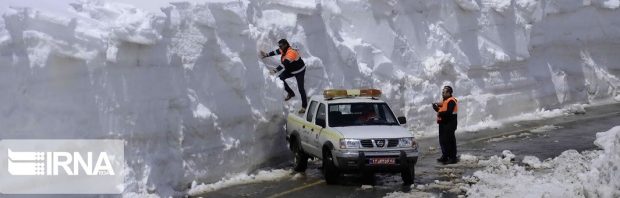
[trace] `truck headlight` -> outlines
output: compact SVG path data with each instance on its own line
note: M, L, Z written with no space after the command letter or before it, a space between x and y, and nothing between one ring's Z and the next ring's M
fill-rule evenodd
M399 141L398 147L409 148L416 148L417 150L417 144L414 139L413 137L409 137L405 138L400 138Z
M342 138L344 139L340 139L340 148L343 149L361 148L361 144L360 140L356 139L348 139Z

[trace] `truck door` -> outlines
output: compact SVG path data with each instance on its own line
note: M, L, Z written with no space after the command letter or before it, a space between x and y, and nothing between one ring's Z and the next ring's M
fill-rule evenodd
M308 150L309 145L311 140L310 135L310 128L314 126L314 116L316 112L317 102L315 101L311 101L311 102L308 109L307 110L306 116L305 118L307 122L303 123L301 127L300 134L302 142L302 148L306 150Z
M325 104L321 103L318 107L315 118L315 121L313 126L310 130L310 141L312 145L313 150L317 155L321 153L321 146L319 141L319 137L321 130L323 130L326 126L326 108Z

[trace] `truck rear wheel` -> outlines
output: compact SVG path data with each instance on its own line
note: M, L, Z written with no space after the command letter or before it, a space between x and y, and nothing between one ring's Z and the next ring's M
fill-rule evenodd
M307 168L308 161L309 157L306 153L301 150L301 146L299 142L300 141L295 141L294 145L293 146L294 158L294 171L299 172L305 172L305 171Z
M407 185L413 184L415 176L415 167L413 166L409 166L409 167L402 171L401 174L402 179L404 184Z
M326 183L330 185L332 184L336 184L339 176L339 172L333 161L334 161L334 159L332 155L330 150L326 149L324 149L323 154L323 161L322 159L323 165L323 172Z

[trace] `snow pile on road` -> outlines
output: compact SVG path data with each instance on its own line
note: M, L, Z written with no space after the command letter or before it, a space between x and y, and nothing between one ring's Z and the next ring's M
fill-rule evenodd
M459 163L466 163L464 164L477 163L479 161L479 157L474 155L472 155L468 153L464 154L461 154L459 157Z
M528 166L521 166L510 163L495 156L486 162L484 170L475 172L472 177L466 179L477 182L467 188L467 196L474 197L568 197L620 197L620 126L617 126L606 132L597 133L596 145L603 149L602 151L588 151L581 153L574 150L565 151L558 157L541 162L538 158L531 156L526 156L522 162Z
M191 196L197 196L206 193L218 190L230 186L246 184L263 182L268 181L276 181L281 180L288 177L292 177L293 175L291 170L275 169L277 170L270 170L266 171L262 170L255 174L249 174L251 175L243 174L239 174L223 180L210 184L201 184L199 185L194 182L193 181L191 189L187 192Z
M227 175L251 172L287 152L282 130L286 113L299 108L299 98L284 104L282 85L267 69L278 64L277 58L258 59L258 50L274 50L278 39L286 38L299 50L307 65L306 86L309 95L320 94L324 88L347 88L372 87L381 89L397 115L408 116L408 127L419 136L435 134L436 127L430 103L438 102L442 85L453 85L459 102L459 131L474 131L518 119L531 119L536 113L559 115L567 112L549 109L569 108L573 104L585 104L608 101L618 97L620 58L616 53L620 48L620 15L616 0L566 1L551 0L487 1L459 0L424 1L319 0L315 1L295 0L222 0L197 3L173 2L158 10L145 11L130 5L91 1L58 0L51 4L32 0L28 8L4 8L0 29L0 84L4 94L0 95L3 132L0 138L117 138L126 140L127 176L125 191L173 196L186 194L192 181L214 183ZM152 1L128 1L142 7Z
M502 127L506 123L512 123L524 121L529 121L538 120L556 117L565 115L580 114L584 114L586 105L580 104L574 104L563 108L555 109L551 110L541 109L537 109L533 112L523 113L507 118L499 120L495 120L492 115L484 119L480 122L472 125L465 126L457 130L457 131L473 132L485 129L494 128L498 128Z
M551 131L562 128L561 126L551 125L545 125L540 127L539 127L529 130L530 132L535 133L542 133L546 132Z
M392 192L387 194L382 198L409 198L413 197L424 198L433 198L438 197L434 194L425 192L417 191L417 189L413 189L412 192L404 193L406 192Z
M584 187L588 197L620 197L620 126L616 126L607 132L597 133L597 138L595 142L596 145L603 149L603 153L592 161L589 171L580 176L583 178Z
M527 133L519 133L521 134L516 134L505 136L500 137L496 138L492 138L486 141L489 142L498 142L507 140L517 138L526 137L526 138L533 134Z

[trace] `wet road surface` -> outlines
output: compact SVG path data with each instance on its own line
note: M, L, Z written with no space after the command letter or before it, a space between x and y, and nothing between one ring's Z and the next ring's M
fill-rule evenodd
M442 185L442 183L459 181L465 175L470 175L481 167L469 164L461 163L454 165L440 165L434 160L440 156L438 149L438 143L436 138L427 138L418 140L421 152L416 168L416 177L412 190L410 186L403 186L400 174L376 174L374 178L367 180L358 175L345 175L340 178L340 183L336 185L327 185L322 178L320 160L311 161L305 174L299 174L276 181L265 182L233 186L204 194L200 197L293 197L297 198L336 197L349 197L353 198L374 197L382 197L391 192L413 192L416 197L432 195L440 197L456 197L465 193L448 185ZM606 131L616 125L620 125L620 103L586 108L586 114L574 114L542 120L517 122L497 129L488 129L472 133L461 133L457 135L458 153L476 156L483 158L495 155L501 155L502 151L509 150L516 155L516 162L520 162L525 155L537 156L541 160L557 156L566 150L574 149L578 151L599 149L593 144L596 133ZM414 186L427 185L422 191ZM275 167L279 168L291 168L285 167Z

